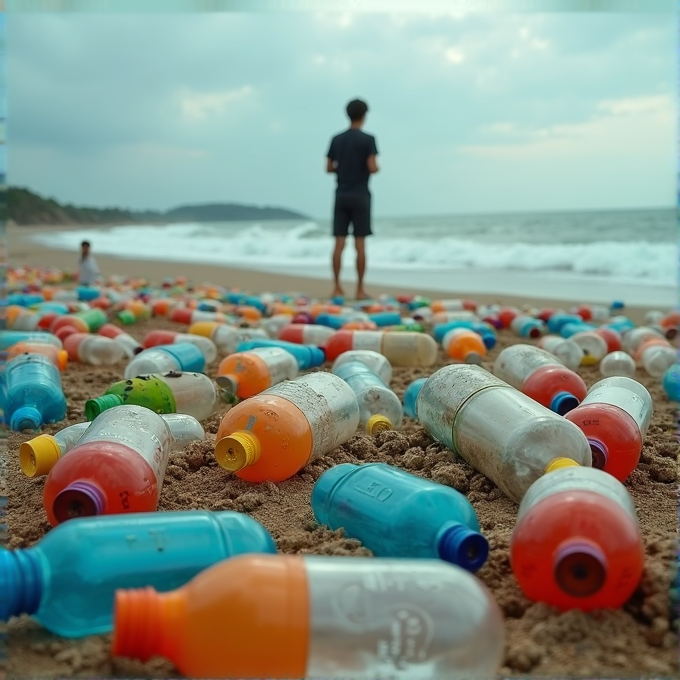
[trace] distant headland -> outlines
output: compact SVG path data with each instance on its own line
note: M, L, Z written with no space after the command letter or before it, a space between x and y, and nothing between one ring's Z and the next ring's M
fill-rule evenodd
M43 197L25 188L17 187L6 187L6 218L19 226L109 225L116 224L165 224L181 222L204 222L309 219L306 215L287 209L276 207L262 207L230 203L220 203L180 206L164 212L152 211L132 211L115 208L95 208L61 204L52 199Z

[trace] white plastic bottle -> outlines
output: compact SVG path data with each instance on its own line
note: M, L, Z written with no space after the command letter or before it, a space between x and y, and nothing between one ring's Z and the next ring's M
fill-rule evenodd
M581 364L583 357L583 351L580 346L571 340L555 335L545 335L538 341L537 346L556 357L570 370L575 371Z
M379 376L386 385L389 385L392 379L392 366L385 356L377 352L370 350L351 350L340 354L333 364L332 371L334 374L338 368L349 362L359 361L369 368L372 372Z

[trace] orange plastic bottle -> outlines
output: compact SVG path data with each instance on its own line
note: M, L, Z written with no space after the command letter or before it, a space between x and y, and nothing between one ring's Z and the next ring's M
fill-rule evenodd
M486 355L486 347L480 335L466 328L454 328L447 332L442 341L442 345L449 357L456 361L481 365L483 359Z
M282 382L238 404L227 412L221 422L216 437L215 456L221 467L235 472L237 476L250 482L283 481L294 475L314 457L324 455L347 441L355 434L360 421L359 407L355 394L345 381L330 373L318 371L303 375L295 380Z
M579 609L586 611L602 608L620 608L630 598L642 577L645 552L634 504L626 488L612 476L594 468L569 466L549 472L532 484L521 502L515 527L511 538L510 555L512 569L523 592L529 599L546 603L562 610Z
M183 675L193 678L364 678L406 678L424 680L460 678L479 680L496 677L503 657L504 633L500 609L485 586L471 574L442 560L388 559L249 554L233 557L208 568L176 591L159 593L152 588L116 591L112 654L146 661L157 655L171 660Z
M68 364L68 351L60 349L51 344L35 342L20 342L8 348L7 353L7 362L20 354L29 353L46 355L62 372Z
M294 380L299 374L297 359L284 349L276 347L264 347L236 353L225 357L218 366L216 382L228 395L234 395L241 399L252 397L285 380Z

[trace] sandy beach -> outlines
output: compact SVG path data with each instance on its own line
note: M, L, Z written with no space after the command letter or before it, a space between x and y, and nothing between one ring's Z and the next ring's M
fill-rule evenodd
M234 510L250 514L270 531L281 553L356 556L372 554L360 543L316 524L309 504L313 484L326 469L341 463L384 462L452 487L465 494L475 508L483 532L490 542L489 560L477 574L497 600L505 618L506 644L501 674L508 677L670 677L679 674L677 637L672 627L669 591L677 552L678 525L676 407L664 393L659 381L638 368L635 378L650 391L655 408L639 464L625 484L634 500L646 549L645 575L633 596L621 610L603 610L588 614L576 610L562 613L546 605L529 601L521 592L510 568L509 546L518 506L500 493L494 484L436 441L417 423L405 417L403 429L374 435L356 434L348 443L309 464L299 474L282 483L248 484L218 466L213 453L215 435L227 405L204 422L207 441L192 444L171 458L161 496L159 511L191 509ZM54 636L26 617L13 620L8 627L9 677L177 677L177 672L168 661L157 659L145 664L110 657L110 634L69 641ZM330 289L328 281L218 267L100 257L94 249L102 273L146 278L154 282L181 275L197 283L209 282L257 293L265 291L301 291L325 299ZM8 441L9 460L7 521L11 548L26 548L36 543L49 529L41 499L44 480L24 477L17 462L19 445L33 436L28 433L10 433ZM69 406L66 421L45 427L45 432L52 434L83 419L85 400L103 393L111 383L123 378L124 362L112 367L98 368L71 362L61 377ZM39 228L9 227L10 264L75 269L78 254L42 248L28 239ZM429 375L451 361L441 349L435 367L395 368L392 387L400 399L411 380ZM461 289L458 296L488 302L569 309L563 300L510 299L500 295L477 295ZM125 327L139 341L153 329L185 329L163 317ZM490 371L499 352L508 345L525 341L505 329L482 364ZM420 293L437 297L458 297L449 293L370 286L371 293ZM602 378L596 366L577 369L588 387ZM625 312L635 323L642 323L647 308L626 308ZM215 376L216 362L205 371Z

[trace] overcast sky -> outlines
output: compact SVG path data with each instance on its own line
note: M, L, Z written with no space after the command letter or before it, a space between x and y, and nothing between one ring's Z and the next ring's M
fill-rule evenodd
M87 205L160 210L191 203L234 202L283 206L326 219L330 211L335 178L324 173L329 139L348 125L343 107L354 97L364 98L370 107L365 130L377 137L381 172L371 180L376 216L485 212L673 206L675 197L675 23L668 14L611 13L523 14L481 12L464 15L312 14L9 14L7 24L8 182L63 201Z

